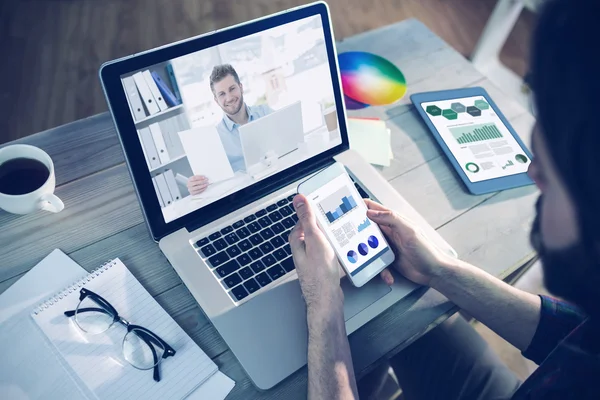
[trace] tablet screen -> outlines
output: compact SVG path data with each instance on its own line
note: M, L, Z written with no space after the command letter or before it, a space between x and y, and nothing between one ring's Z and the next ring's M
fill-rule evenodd
M461 167L471 182L477 182L526 172L530 163L529 157L512 135L485 98L481 96L474 96L465 98L421 103L422 107Z

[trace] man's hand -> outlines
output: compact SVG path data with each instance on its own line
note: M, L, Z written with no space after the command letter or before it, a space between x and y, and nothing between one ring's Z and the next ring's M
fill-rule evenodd
M301 288L307 307L308 343L308 399L320 399L343 400L358 399L357 390L348 340L345 327L343 307L343 296L339 280L339 264L334 251L317 225L316 218L304 195L296 195L293 202L299 220L289 237L290 244Z
M299 220L289 236L289 240L299 280L309 313L313 310L328 309L332 302L342 300L339 271L339 264L333 249L317 225L316 218L305 196L301 195L296 195L293 202Z
M200 175L196 175L189 178L187 185L188 190L191 195L196 195L201 193L205 191L209 184L208 177Z
M391 210L371 200L365 200L368 209L367 214L369 219L378 224L393 248L396 258L393 265L402 275L416 283L431 286L431 280L437 276L453 259L432 245L415 225ZM385 282L391 285L393 281L393 275L387 269L380 273Z

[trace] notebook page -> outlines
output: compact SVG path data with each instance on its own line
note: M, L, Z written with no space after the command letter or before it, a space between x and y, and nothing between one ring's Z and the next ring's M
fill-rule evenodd
M115 307L121 316L133 324L142 326L152 331L168 343L177 353L173 356L162 360L160 366L161 382L154 382L152 370L139 370L130 365L122 356L122 342L127 329L120 324L115 324L106 332L96 335L89 335L81 332L72 319L64 316L64 311L76 309L79 299L79 287L36 315L31 315L38 325L72 369L99 399L180 399L185 397L217 371L217 366L208 357L158 304L120 261L116 258L108 269L93 273L83 282L82 286L100 295Z

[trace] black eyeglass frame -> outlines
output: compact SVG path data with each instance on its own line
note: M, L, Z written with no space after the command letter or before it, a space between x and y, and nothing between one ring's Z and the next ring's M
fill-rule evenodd
M163 347L165 350L161 359L176 355L176 351L162 339L157 335L148 329L138 325L133 325L119 315L117 311L109 302L99 295L85 288L80 288L79 302L88 297L104 308L89 307L77 310L64 311L64 315L68 317L72 317L81 312L100 312L108 315L112 317L113 321L109 327L115 323L119 323L123 325L127 328L127 332L130 333L135 329L135 334L139 337L148 345L152 352L155 364L154 367L153 377L156 382L160 382L160 374L158 366L160 364L153 343ZM133 367L140 369L132 364Z

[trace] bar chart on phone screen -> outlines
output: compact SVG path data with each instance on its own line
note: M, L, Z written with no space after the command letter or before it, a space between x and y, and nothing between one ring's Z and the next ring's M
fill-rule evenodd
M344 215L350 212L357 207L356 201L350 191L347 187L342 187L335 192L328 196L318 203L318 207L325 218L330 224L333 223Z

